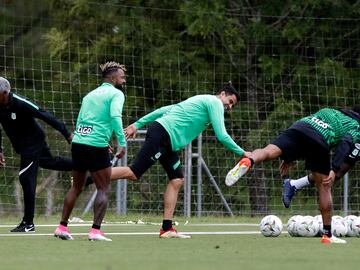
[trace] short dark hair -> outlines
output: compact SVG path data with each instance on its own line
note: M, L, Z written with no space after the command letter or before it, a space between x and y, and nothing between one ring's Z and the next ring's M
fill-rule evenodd
M216 94L219 94L224 91L227 96L230 95L235 95L237 99L238 102L240 99L240 95L236 89L235 89L231 83L232 82L230 82L226 84L219 90L218 90Z
M102 72L102 78L106 78L110 76L114 73L119 69L123 70L125 73L126 69L125 66L113 61L109 62L107 62L103 64L100 65L100 68Z

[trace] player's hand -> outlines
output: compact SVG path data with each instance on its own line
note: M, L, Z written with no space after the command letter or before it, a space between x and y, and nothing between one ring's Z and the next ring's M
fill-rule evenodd
M326 178L324 178L322 182L324 186L325 185L328 186L332 186L333 183L335 179L336 175L336 174L332 169L329 174Z
M124 156L126 149L125 147L118 147L118 150L116 154L114 155L118 158L122 158Z
M5 157L3 153L1 151L0 156L0 166L5 166Z
M253 152L245 151L243 157L250 158L251 157L251 153Z
M294 164L293 162L289 162L282 160L279 167L281 177L282 176L289 175L289 170Z
M130 137L135 138L137 131L137 129L134 124L132 124L130 125L124 129L124 131L126 139L129 139Z

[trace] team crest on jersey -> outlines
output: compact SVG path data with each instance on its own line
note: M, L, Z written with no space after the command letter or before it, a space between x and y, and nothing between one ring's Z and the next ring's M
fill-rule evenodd
M16 120L16 113L11 113L11 118L12 120Z
M93 129L93 126L87 126L79 125L78 129L77 130L77 131L80 135L85 136L91 133L92 133Z
M360 144L358 143L355 144L355 149L353 149L353 152L352 150L351 156L356 157L360 155Z

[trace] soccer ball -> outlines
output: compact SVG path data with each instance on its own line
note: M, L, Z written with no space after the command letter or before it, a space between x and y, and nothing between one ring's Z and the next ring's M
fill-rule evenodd
M276 237L280 235L283 227L283 225L281 221L277 216L273 215L268 215L263 218L260 223L260 230L263 235L267 237Z
M319 230L318 235L321 236L324 234L323 227L323 223L322 216L320 215L318 215L314 217L314 222L317 222L319 227Z
M297 227L298 235L300 236L307 237L311 237L316 236L319 230L319 226L318 222L316 222L312 216L304 216L303 218L298 221L296 225Z
M290 217L287 224L287 230L289 235L293 237L295 237L299 236L298 233L296 224L298 220L302 218L302 216L300 215L297 215Z
M338 215L334 215L333 217L332 215L332 221L337 220L343 220L343 217L342 217Z
M354 236L360 237L360 217L356 217L353 221L352 223L352 227L354 234Z
M353 222L357 217L353 215L348 215L350 216L347 216L343 219L345 220L347 224L347 228L348 230L346 236L347 236L351 237L356 236L355 231L353 229Z
M334 218L336 219L332 219L332 225L331 223L332 230L332 234L337 237L342 237L346 236L348 230L347 223L344 219Z

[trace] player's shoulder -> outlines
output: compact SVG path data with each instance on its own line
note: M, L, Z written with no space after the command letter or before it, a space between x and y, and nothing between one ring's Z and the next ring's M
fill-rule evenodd
M39 110L39 107L33 102L27 99L27 98L14 93L11 93L12 104L16 106L23 107L29 107L33 108L37 110Z

